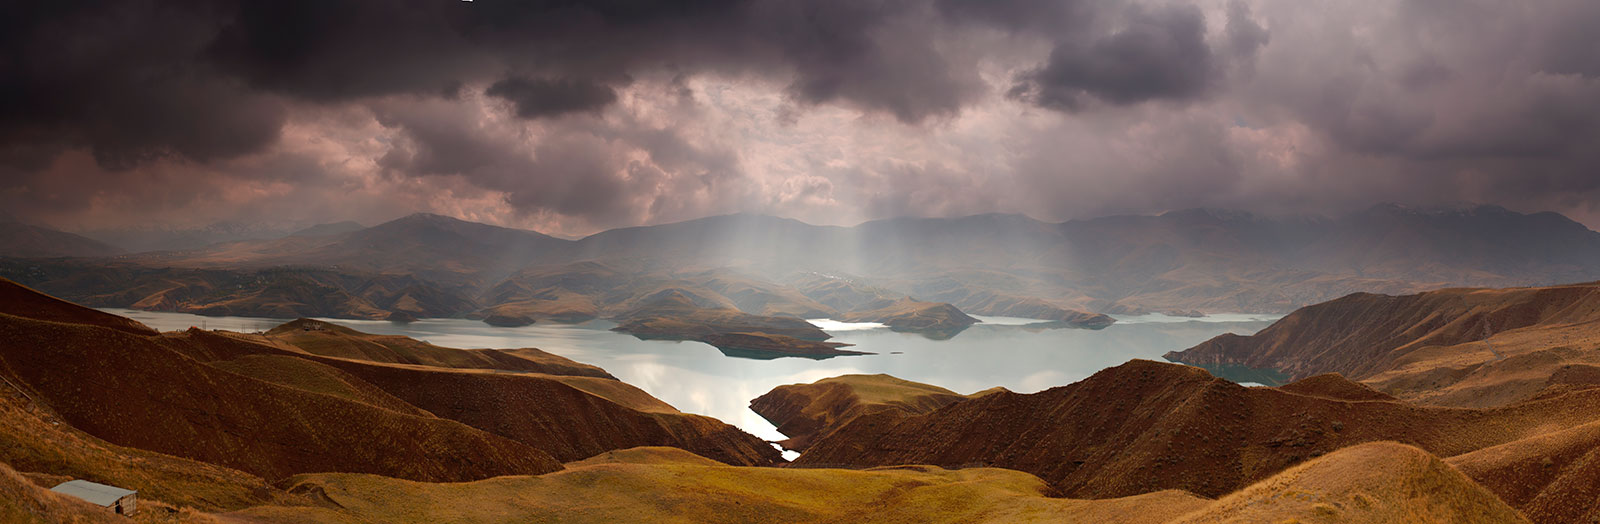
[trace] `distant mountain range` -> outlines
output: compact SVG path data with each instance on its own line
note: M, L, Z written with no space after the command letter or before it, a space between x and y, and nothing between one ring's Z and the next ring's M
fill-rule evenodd
M566 266L578 272L573 278L592 278L594 263L659 285L712 269L757 283L744 298L723 297L757 315L849 312L795 301L799 294L846 304L851 297L828 296L844 287L872 291L860 297L862 310L904 297L953 304L968 313L1060 320L1080 311L1112 313L1281 312L1355 292L1402 293L1451 286L1502 286L1562 283L1600 279L1600 234L1556 213L1524 214L1489 205L1420 209L1386 204L1338 218L1276 218L1235 211L1194 209L1149 216L1118 216L1050 224L1019 215L988 214L957 218L901 218L869 222L853 227L822 226L762 215L726 215L670 224L616 229L575 240L420 213L368 228L350 223L322 226L280 238L221 243L194 250L144 253L116 260L86 259L43 264L16 260L0 264L0 274L59 295L98 305L152 304L151 295L99 300L90 297L126 292L104 279L84 275L112 271L145 276L116 286L137 287L152 279L172 283L172 272L206 280L206 284L167 285L150 291L201 298L219 293L237 298L277 285L255 277L287 268L338 275L310 279L348 296L365 296L364 283L404 276L415 279L417 294L388 294L405 303L439 300L450 304L412 304L408 314L464 315L508 303L585 297L598 313L629 298L616 296L620 288L644 283L612 283L588 291L507 284L534 272L544 281L559 282ZM296 308L296 313L371 318L399 310L367 298L372 306ZM788 310L766 306L775 300L796 305ZM248 300L230 313L249 314ZM207 305L194 302L188 309L207 311ZM13 257L53 256L21 252ZM85 251L72 256L105 256Z
M7 220L0 218L0 257L44 258L57 257L102 257L122 254L122 249L78 235Z

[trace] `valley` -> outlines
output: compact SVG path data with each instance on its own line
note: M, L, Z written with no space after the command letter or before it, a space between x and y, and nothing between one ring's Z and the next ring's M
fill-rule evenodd
M1457 522L1579 523L1595 515L1590 481L1600 381L1566 381L1560 389L1496 407L1465 409L1418 405L1332 373L1313 376L1279 387L1244 387L1190 366L1141 360L1111 366L1083 380L1033 393L990 387L967 394L886 375L850 375L779 387L750 402L788 438L783 446L804 451L791 463L760 438L711 418L681 412L604 369L533 348L460 350L401 336L370 334L322 320L300 320L252 333L193 329L158 332L138 322L64 302L2 281L0 371L6 379L3 487L29 519L101 519L93 510L38 488L60 479L84 477L138 488L148 509L136 518L186 522L394 522L559 520L597 523L626 517L671 522L827 521L1036 522L1083 519L1123 522L1226 522L1292 518L1371 522L1418 519ZM148 424L141 416L184 421L178 426ZM122 406L120 418L96 415L108 405ZM387 453L366 452L362 442L382 442ZM893 337L948 343L879 328ZM339 453L319 453L313 442L336 446Z

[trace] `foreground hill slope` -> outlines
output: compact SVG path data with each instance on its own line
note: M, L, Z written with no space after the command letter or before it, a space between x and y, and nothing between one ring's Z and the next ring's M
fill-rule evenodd
M275 488L259 477L228 468L163 454L115 445L96 438L66 424L47 409L8 387L0 387L0 453L0 462L39 478L58 481L83 479L140 491L141 503L156 501L208 511L232 510L254 505L305 503Z
M0 363L7 379L27 389L30 396L46 404L71 425L113 443L215 463L272 479L308 471L363 471L399 477L434 480L463 480L510 473L535 473L559 469L559 463L538 450L449 420L396 412L360 402L253 379L204 364L179 348L190 341L178 336L139 336L94 326L36 321L0 313Z
M1290 469L1225 497L1197 512L1175 520L1173 524L1190 524L1236 522L1331 522L1380 524L1404 522L1495 523L1518 523L1529 521L1493 494L1435 456L1416 448L1390 442L1378 442L1349 447Z
M0 522L20 524L112 524L127 521L122 518L89 503L72 497L55 493L33 483L7 465L0 463Z
M96 325L36 320L7 314L45 311L52 318L107 323L107 315L58 301L9 282L0 281L11 300L0 306L0 375L72 426L116 444L162 452L226 466L271 479L307 471L349 471L425 480L466 480L504 474L549 472L561 466L551 453L572 461L613 449L647 445L676 445L735 464L764 465L780 461L778 453L759 439L713 419L684 414L597 369L534 350L463 351L354 332L341 333L333 340L202 331L139 335ZM442 367L380 361L404 356L456 365L445 352L458 352L481 364L511 363L511 369ZM344 344L371 343L364 360L324 356L293 345L292 340L329 352Z
M1600 421L1476 451L1450 458L1449 462L1519 509L1535 522L1584 524L1600 521Z
M1530 397L1550 384L1550 379L1562 366L1600 364L1600 355L1591 350L1600 347L1600 284L1590 283L1532 288L1488 289L1449 289L1399 296L1356 294L1298 310L1252 336L1223 335L1189 349L1168 354L1167 359L1203 366L1241 366L1279 370L1296 377L1332 372L1368 382L1387 393L1435 404L1469 406L1499 405Z
M568 465L564 471L536 477L510 476L462 484L428 484L354 474L314 474L297 476L286 483L292 492L317 493L339 509L259 507L219 516L227 522L362 522L369 518L386 522L598 522L743 523L761 522L970 523L1094 522L1133 524L1239 522L1444 522L1477 524L1526 523L1526 519L1466 476L1423 450L1394 443L1372 443L1342 449L1271 477L1214 502L1182 491L1160 491L1121 498L1088 500L1046 497L1049 487L1038 478L1021 472L994 468L945 469L927 466L901 466L860 470L730 467L672 448L639 448L617 451Z
M412 366L386 365L330 359L323 361L364 380L427 412L535 447L563 461L579 460L610 450L649 445L669 445L686 449L726 463L741 465L771 465L781 460L777 451L756 437L709 417L679 413L667 406L652 410L635 409L569 384L566 379L531 373L512 374L478 370L443 370ZM619 382L619 387L633 388Z
M1030 522L1100 522L1159 523L1203 506L1207 500L1180 492L1159 492L1121 499L1088 501L1044 497L1047 487L1037 478L1022 472L989 468L953 470L918 466L856 470L730 467L671 448L635 448L568 465L563 472L535 477L512 476L461 484L428 484L355 474L318 474L297 476L288 483L290 491L320 493L345 510L334 514L318 509L259 508L226 515L261 522L297 522L306 517L355 520L353 516L386 522L560 522L583 523L640 522L685 523L825 522L1025 523Z
M816 442L795 462L800 465L876 466L898 464L930 464L951 467L974 464L1012 468L1039 475L1069 497L1112 497L1179 488L1206 496L1220 496L1318 455L1363 442L1394 440L1443 456L1452 456L1600 419L1600 390L1586 390L1498 409L1472 410L1421 407L1395 401L1342 399L1269 388L1248 388L1211 376L1199 368L1137 360L1099 372L1080 382L1031 394L998 392L915 416L889 411L859 417Z
M808 384L794 384L779 386L750 402L751 409L776 426L777 430L790 438L779 443L787 449L803 451L813 442L857 417L882 411L895 411L912 415L925 413L952 403L969 398L941 387L904 380L884 374L870 375L846 375L824 379Z

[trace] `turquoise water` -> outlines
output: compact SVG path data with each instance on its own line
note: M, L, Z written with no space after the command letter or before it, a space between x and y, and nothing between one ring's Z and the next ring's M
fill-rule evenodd
M816 321L838 341L856 344L851 349L877 353L818 360L791 358L760 360L727 357L710 345L697 342L647 341L608 330L616 324L600 320L577 324L539 324L513 328L495 327L467 319L430 319L404 324L381 321L323 319L370 333L404 335L453 348L506 348L535 347L585 363L597 365L683 411L712 416L770 440L782 439L770 424L748 409L748 402L776 386L853 373L885 373L910 380L938 385L965 394L1000 385L1017 392L1032 392L1074 382L1105 368L1136 358L1159 360L1168 351L1184 349L1222 333L1251 334L1269 325L1277 316L1228 314L1196 319L1150 315L1120 318L1118 323L1101 330L1047 329L1031 326L1036 320L990 317L948 340L931 340L919 335L893 332L877 325ZM267 330L287 320L234 317L203 317L190 314L104 309L165 331L198 327L250 332Z

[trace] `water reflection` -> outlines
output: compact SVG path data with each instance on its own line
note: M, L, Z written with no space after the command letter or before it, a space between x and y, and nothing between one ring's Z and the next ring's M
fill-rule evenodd
M538 324L516 328L496 327L465 319L426 319L408 323L331 319L325 320L370 333L404 335L449 347L472 348L535 347L585 363L597 365L683 411L713 416L766 439L782 439L773 426L748 409L748 401L779 385L806 382L848 373L884 373L969 394L998 385L1019 392L1032 392L1077 381L1097 371L1136 358L1159 360L1165 352L1188 348L1221 333L1253 334L1276 318L1256 315L1213 315L1204 319L1129 317L1101 330L1028 328L1038 320L987 317L951 340L931 340L923 336L870 326L827 327L837 340L876 354L820 360L789 358L766 360L729 358L712 346L698 342L647 340L609 331L616 323L598 320L577 324ZM232 317L203 317L185 314L106 309L165 331L193 326L251 332L269 329L285 320Z

